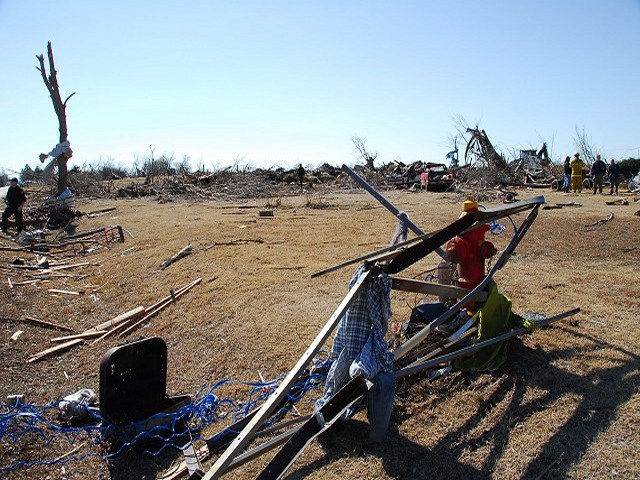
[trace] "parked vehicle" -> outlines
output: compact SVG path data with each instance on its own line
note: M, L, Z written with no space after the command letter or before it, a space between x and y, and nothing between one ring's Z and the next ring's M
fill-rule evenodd
M386 181L389 185L410 187L417 184L419 186L424 185L427 191L446 191L452 188L455 180L453 172L444 163L422 162L416 162L408 167L401 173L386 176Z

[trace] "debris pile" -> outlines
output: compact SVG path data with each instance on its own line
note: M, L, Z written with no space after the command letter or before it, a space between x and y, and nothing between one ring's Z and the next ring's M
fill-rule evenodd
M457 172L458 186L461 190L477 192L493 188L500 188L520 186L534 188L551 188L554 182L563 177L560 167L552 163L549 158L546 144L539 150L520 150L520 157L508 163L503 155L498 153L489 139L485 131L477 128L468 128L467 132L470 136L464 155L464 163Z

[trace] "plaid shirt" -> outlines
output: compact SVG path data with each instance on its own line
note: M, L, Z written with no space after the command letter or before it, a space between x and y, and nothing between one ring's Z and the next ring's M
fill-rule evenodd
M351 378L360 374L369 379L375 377L380 371L391 372L393 363L393 355L388 351L387 344L384 339L387 329L387 322L391 314L390 302L391 276L382 273L377 276L371 278L361 292L356 297L340 322L334 338L331 354L334 361L328 375L324 396L325 400L335 393ZM365 269L362 265L356 272L350 282L351 289Z

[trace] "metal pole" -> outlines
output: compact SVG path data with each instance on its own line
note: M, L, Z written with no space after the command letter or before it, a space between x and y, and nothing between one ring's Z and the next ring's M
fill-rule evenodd
M397 215L401 212L391 203L354 171L346 165L343 164L342 169L347 174L357 183L366 190L377 200L395 216L399 219L414 233L420 237L426 233L423 231L406 217L400 217ZM439 246L435 251L441 257L446 260L447 256L446 252Z
M431 368L442 363L445 363L460 357L465 356L487 347L527 332L523 326L512 331L467 347L460 350L449 353L415 366L404 368L393 373L396 379ZM575 314L579 312L581 308L576 308L546 319L536 322L536 327L540 327Z

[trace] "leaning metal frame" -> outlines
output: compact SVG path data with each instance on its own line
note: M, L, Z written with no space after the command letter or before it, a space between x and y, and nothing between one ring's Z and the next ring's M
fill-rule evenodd
M535 219L539 208L544 202L544 197L540 196L532 199L477 212L468 212L447 227L428 236L426 234L416 243L386 255L385 259L392 258L382 265L379 261L365 262L366 269L361 275L320 332L276 390L244 426L214 464L202 478L208 480L219 478L232 467L237 466L237 459L241 457L241 453L286 396L306 367L328 338L353 301L372 276L384 272L391 274L397 273L437 250L450 239L471 228L517 213L531 210L482 283L469 292L452 307L425 327L416 335L400 346L394 353L396 359L400 359L420 344L435 327L454 315L468 302L478 296L488 284L495 273L503 267ZM383 204L393 212L394 207L385 200ZM269 451L263 448L259 454ZM376 198L384 198L377 193ZM421 231L416 226L414 232ZM273 447L282 443L278 441ZM374 189L369 186L369 191Z

